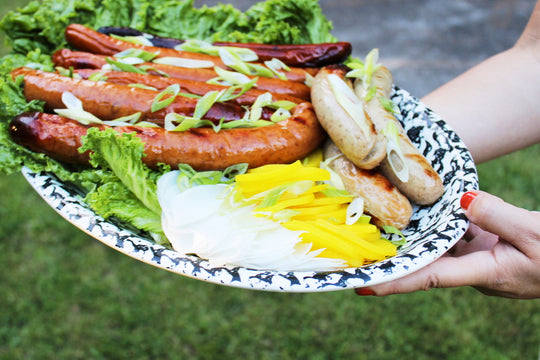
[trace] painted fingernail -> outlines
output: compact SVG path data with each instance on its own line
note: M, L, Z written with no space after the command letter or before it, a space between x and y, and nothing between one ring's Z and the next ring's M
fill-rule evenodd
M371 296L375 295L375 293L372 289L368 288L356 288L355 291L357 295L362 296Z
M478 194L477 192L469 191L465 193L461 198L460 204L463 209L467 210L469 207L471 203Z

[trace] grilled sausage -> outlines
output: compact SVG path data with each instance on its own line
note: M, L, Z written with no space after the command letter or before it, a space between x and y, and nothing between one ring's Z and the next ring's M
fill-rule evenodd
M412 207L408 199L383 175L377 170L363 170L354 165L351 161L347 159L335 144L331 140L327 140L324 147L324 155L325 159L330 159L328 166L340 176L347 191L364 199L364 208L366 212L373 216L373 222L379 226L390 225L400 229L404 228L409 222L412 215Z
M94 74L99 73L104 76L104 81L116 84L124 85L139 84L149 86L161 91L174 84L178 84L182 92L201 96L211 91L221 91L227 89L227 86L210 84L200 81L186 80L175 78L166 77L148 74L141 74L129 72L117 71L106 71L90 69L78 69L73 71L83 79L87 79ZM253 88L238 97L230 101L235 104L247 106L253 104L257 97L268 92ZM305 100L298 98L292 96L277 94L272 94L273 101L289 101L298 104Z
M212 128L196 128L181 132L170 132L158 127L121 126L113 128L120 133L133 133L145 143L143 162L151 167L155 167L161 162L175 168L182 163L190 164L197 171L224 169L229 166L240 163L248 163L251 168L274 163L290 163L304 157L321 145L326 137L316 118L311 104L303 103L296 107L291 117L274 125L258 128L223 129L216 133ZM90 127L60 116L41 112L21 114L12 120L9 127L9 132L14 141L34 151L44 153L57 160L74 164L87 164L89 154L79 154L78 149L81 144L81 136L85 134ZM93 125L103 129L108 127L105 125Z
M393 123L397 127L399 134L399 146L404 156L405 162L402 166L406 166L408 170L408 179L405 183L397 177L390 164L390 160L401 162L395 153L391 153L392 159L386 158L381 162L381 170L390 181L405 195L412 201L421 205L428 205L434 203L444 193L444 187L440 177L430 164L415 146L414 146L401 125L394 115L386 110L381 103L380 97L389 98L393 81L391 73L386 67L380 65L374 72L371 81L371 86L375 86L376 94L366 104L367 111L371 118L377 130L381 132L387 127L388 123ZM360 98L364 97L366 90L361 79L356 79L354 85L355 91Z
M281 45L254 43L214 42L213 45L218 46L241 47L250 49L256 53L260 61L266 61L274 58L278 59L289 66L302 67L320 67L331 64L340 63L344 61L352 52L352 48L350 43L346 42L288 45ZM122 36L143 36L154 46L158 47L173 48L185 42L183 40L163 37L145 33L132 28L122 27L114 27L111 26L98 28L98 32L108 35L112 34Z
M197 69L183 68L171 65L152 63L135 64L135 68L144 69L147 73L155 75L181 79L206 82L219 76L213 69ZM57 66L66 68L81 69L87 68L92 69L100 69L107 64L107 60L108 56L79 51L74 51L67 49L62 49L55 52L52 57L53 63ZM310 100L310 87L302 83L288 81L280 79L259 77L256 82L257 89L275 94L292 96L306 100ZM252 76L247 76L251 79L256 78Z
M176 57L196 60L207 61L221 68L228 68L218 56L214 56L198 53L166 48L136 44L122 40L116 39L79 24L70 24L66 29L65 36L68 43L79 50L86 51L97 54L109 55L111 56L128 49L138 49L155 54L158 58L167 57ZM283 72L288 80L298 82L304 83L308 78L316 73L319 70L315 68L297 68L291 67L289 71ZM262 63L257 65L265 66Z
M154 100L159 93L157 91L109 83L81 79L77 79L37 70L25 68L18 68L11 73L15 77L20 75L24 76L24 95L28 101L35 100L45 101L47 110L51 111L55 109L66 108L61 99L64 92L70 92L84 103L84 109L102 120L111 120L141 112L141 119L161 125L166 115L172 112L186 116L192 116L199 100L178 95L171 104L160 110L152 112L151 107ZM205 115L204 119L218 122L222 119L229 121L241 119L245 114L245 110L241 106L227 103L215 103ZM269 119L271 112L265 108L262 115L263 119Z
M314 108L321 124L331 138L346 156L350 160L360 168L371 169L378 165L385 155L385 151L381 154L379 148L375 146L381 139L369 117L365 113L361 100L357 98L344 77L347 69L341 66L326 66L315 76L311 91ZM339 81L342 86L342 95L357 106L357 110L353 117L342 105L332 89L332 80Z

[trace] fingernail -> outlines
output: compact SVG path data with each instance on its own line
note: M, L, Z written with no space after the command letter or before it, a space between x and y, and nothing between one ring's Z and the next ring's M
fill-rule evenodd
M465 193L461 198L460 204L463 209L467 210L469 207L471 203L478 194L477 192L469 191Z
M356 288L355 291L357 295L362 296L371 296L375 295L375 293L372 289L368 288Z

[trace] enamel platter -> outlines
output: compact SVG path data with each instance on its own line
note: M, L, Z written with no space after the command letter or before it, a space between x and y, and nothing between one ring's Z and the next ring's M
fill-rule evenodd
M415 271L433 262L453 246L464 234L468 226L468 222L459 204L461 196L464 192L478 188L478 179L475 166L469 151L453 130L437 115L403 89L394 86L392 98L400 110L398 117L410 137L441 176L445 187L444 195L432 206L413 206L413 214L410 224L403 231L408 243L399 249L397 256L361 267L328 272L287 272L259 270L233 266L214 266L209 262L194 256L182 254L154 243L150 236L111 219L105 220L96 214L80 200L81 196L77 189L59 180L51 173L34 173L23 167L23 174L30 184L50 206L69 222L103 243L129 256L162 269L207 282L241 288L285 292L316 292L341 290L378 284L399 278Z

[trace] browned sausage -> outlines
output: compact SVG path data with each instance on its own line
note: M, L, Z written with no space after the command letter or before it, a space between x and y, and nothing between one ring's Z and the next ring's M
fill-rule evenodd
M67 49L62 49L55 52L52 57L53 62L56 66L60 66L66 68L83 69L81 68L100 69L106 64L108 56L92 54L87 52L78 51L74 51ZM165 75L169 77L181 79L206 82L219 76L214 70L208 69L196 69L182 68L172 65L149 63L144 63L134 66L141 69L148 68L147 73L158 75ZM288 81L280 79L259 77L256 84L258 90L268 91L274 94L287 95L296 97L305 100L309 100L311 96L310 91L310 87L302 83ZM248 78L254 79L253 75Z
M371 86L375 87L376 93L366 105L367 109L376 128L380 132L384 131L388 124L394 124L398 131L399 135L397 141L404 157L404 165L397 155L393 152L382 161L380 165L382 171L389 180L405 195L412 201L418 204L424 205L428 205L433 203L441 197L444 192L444 187L441 178L431 165L410 140L405 131L395 116L384 108L381 103L380 97L389 98L394 80L391 73L385 66L379 65L373 74L371 81ZM394 161L395 163L407 168L408 172L408 179L404 182L397 176L391 166L390 161ZM360 78L355 80L355 90L359 97L363 97L366 90Z
M85 110L104 120L111 120L141 112L141 119L162 125L166 114L173 112L181 115L192 116L199 99L177 96L171 104L163 109L153 112L151 110L151 106L158 93L157 91L103 82L72 78L38 70L23 68L13 70L12 75L15 77L20 75L24 76L24 94L27 100L41 100L46 102L46 109L50 111L65 108L62 99L63 92L69 92L82 101ZM245 110L241 106L228 103L215 103L205 115L204 119L218 122L222 119L229 121L241 119L245 114ZM271 112L265 108L262 115L264 119L269 119Z
M182 132L170 132L158 127L140 127L136 126L114 127L119 133L135 133L145 144L143 162L153 168L160 163L168 164L175 169L179 163L186 163L199 171L222 169L238 163L248 163L251 168L274 163L290 163L302 158L321 145L326 135L318 123L311 104L303 103L296 107L291 117L273 125L261 128L244 128L220 130L217 134L212 128L197 128ZM81 136L85 134L90 127L60 116L38 112L22 114L12 120L9 127L10 136L18 143L34 151L44 153L57 160L75 164L86 164L88 160L87 154L80 155L77 150L81 144ZM95 125L102 129L108 127L104 125Z
M213 45L218 46L224 46L248 48L255 52L261 61L266 61L275 58L290 66L303 67L320 67L331 64L343 62L351 54L352 48L350 42L323 43L313 44L283 44L278 45L272 44L250 43L220 42L214 42ZM138 36L145 35L144 33L135 29L123 27L101 27L97 31L108 35L113 34L123 36ZM157 36L152 33L148 39L154 46L172 48L183 43L183 40Z
M205 82L166 77L148 74L141 74L129 72L117 71L106 71L91 69L78 69L73 71L84 79L88 79L92 74L101 73L104 77L105 81L122 85L141 84L155 88L160 91L166 89L169 85L178 84L183 92L201 96L211 91L220 91L228 88L227 86L210 84ZM231 101L236 104L245 106L252 105L258 96L268 92L253 88ZM289 101L298 104L305 100L298 98L292 96L277 94L273 94L273 101Z
M70 24L66 29L65 36L68 43L80 50L86 51L97 54L110 55L114 55L122 51L133 48L143 50L150 53L156 54L158 58L167 57L178 57L190 59L208 61L219 67L228 68L223 62L220 57L203 54L172 49L131 43L120 39L116 39L79 24ZM308 77L317 73L318 69L314 68L295 68L293 66L290 70L282 73L291 81L300 82L305 82Z
M378 134L370 118L366 113L361 100L357 98L345 76L347 69L342 66L326 66L316 76L311 89L313 105L321 124L335 143L354 164L363 169L371 169L377 166L386 155L385 146L381 147L377 145L385 137ZM332 87L332 80L336 80L341 87L341 95L356 105L356 111L353 115L343 107Z
M326 159L330 159L328 166L340 176L347 191L364 199L364 207L365 211L374 217L373 222L379 226L390 225L400 229L404 228L409 222L412 215L412 207L408 199L383 175L377 170L364 170L359 168L346 158L338 148L331 140L327 140L324 147L324 155Z

